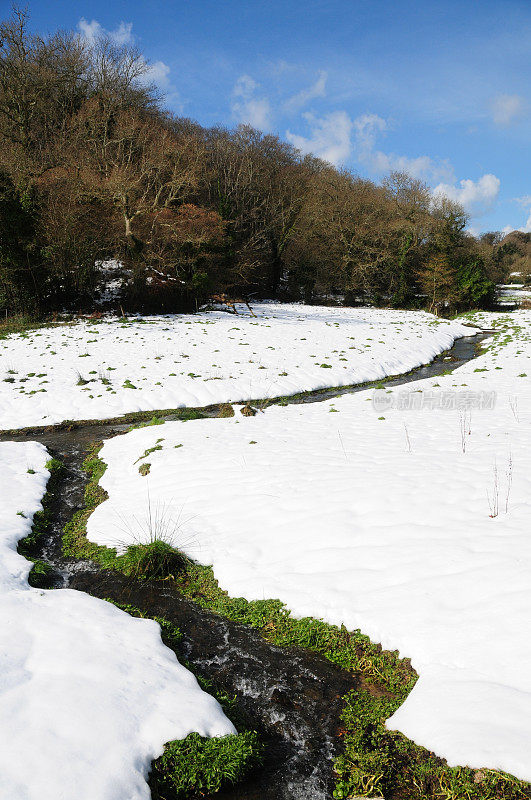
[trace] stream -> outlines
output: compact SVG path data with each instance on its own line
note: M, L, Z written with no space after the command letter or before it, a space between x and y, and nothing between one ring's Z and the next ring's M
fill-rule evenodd
M139 582L115 572L105 571L91 562L68 559L62 555L62 531L74 513L84 506L83 496L87 478L82 466L88 446L93 442L125 433L131 423L79 423L71 430L59 427L0 434L0 440L36 440L45 445L51 455L65 464L51 499L50 510L51 521L38 556L53 568L52 587L77 589L98 597L134 605L150 616L162 616L179 627L184 637L176 654L194 670L237 699L238 714L249 727L258 730L267 747L264 765L244 783L216 794L220 800L331 800L334 782L331 764L340 751L339 722L343 696L359 684L358 676L341 670L323 657L305 650L279 648L265 641L258 631L202 609L176 592L165 582ZM452 348L434 359L431 363L404 375L373 383L308 392L282 401L297 403L316 402L340 395L364 390L376 384L394 386L439 375L474 358L480 343L490 331L457 340ZM173 414L151 412L168 420L178 418ZM207 416L217 416L216 406L204 410Z

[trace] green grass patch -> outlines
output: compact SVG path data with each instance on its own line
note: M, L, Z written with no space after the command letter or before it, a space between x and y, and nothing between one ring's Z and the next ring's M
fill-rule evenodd
M201 796L213 794L225 786L239 783L260 761L260 747L257 734L253 731L246 731L236 735L207 739L194 732L183 740L178 740L168 743L162 756L153 763L150 778L150 783L153 800L166 800L186 797L192 792Z
M157 444L150 448L147 448L141 456L134 462L135 464L139 461L147 457L152 453L163 449L161 444Z
M219 587L211 567L200 565L188 560L183 569L171 575L172 587L203 608L259 630L264 638L277 646L309 649L320 654L339 667L355 674L359 680L359 687L344 697L345 704L341 719L341 740L345 750L335 763L336 783L334 798L383 796L390 800L530 800L531 785L500 771L483 769L475 770L466 767L450 768L443 759L415 744L399 733L387 730L384 723L404 701L416 682L417 677L408 660L400 658L397 652L385 651L359 630L349 631L343 626L335 626L314 618L296 619L279 599L250 601L231 597ZM95 445L84 465L91 475L86 491L87 509L79 513L65 531L65 550L68 555L92 559L109 568L132 574L127 559L108 549L89 542L85 534L86 521L93 508L106 497L98 482L106 467L98 456L100 445ZM188 757L198 766L194 779L206 794L216 785L218 771L203 772L214 759L195 738L189 738L165 750L164 779L152 793L155 800L181 796L191 784L182 760ZM235 749L242 757L247 751L247 742L241 741ZM231 764L231 758L225 754L221 762Z
M151 417L153 418L140 422L136 425L132 425L129 429L129 431L139 428L148 427L157 425L161 425L165 423L165 420L156 416Z
M463 767L450 768L444 760L409 740L400 733L386 730L383 722L397 709L396 699L384 693L379 697L363 688L347 695L342 719L345 753L336 760L335 767L338 777L333 797L340 799L356 796L392 798L398 800L495 800L522 800L531 797L531 786L501 771Z

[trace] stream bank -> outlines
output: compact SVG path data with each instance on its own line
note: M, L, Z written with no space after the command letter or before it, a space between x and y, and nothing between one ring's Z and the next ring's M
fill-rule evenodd
M260 773L244 785L226 791L217 796L234 800L295 800L299 798L330 799L334 782L331 766L340 749L338 734L343 695L358 687L359 677L339 669L325 659L306 650L283 649L266 642L259 632L202 609L174 592L165 583L143 583L95 568L94 564L64 558L61 543L63 528L75 512L83 507L83 494L87 478L82 466L87 446L96 439L108 438L128 431L129 421L98 424L76 424L72 430L61 428L4 435L0 438L19 439L36 438L45 445L52 456L62 461L65 467L50 504L51 524L42 542L39 557L54 569L53 587L70 587L121 603L130 603L150 616L161 615L179 627L184 635L181 654L196 671L238 698L238 709L244 719L261 733L267 745L266 763ZM488 333L458 340L451 349L426 366L405 375L380 381L382 385L391 386L435 376L474 357L479 343ZM317 402L337 395L364 390L375 383L306 393L281 400L288 403ZM172 413L149 412L165 419L176 418ZM203 408L204 415L218 415Z

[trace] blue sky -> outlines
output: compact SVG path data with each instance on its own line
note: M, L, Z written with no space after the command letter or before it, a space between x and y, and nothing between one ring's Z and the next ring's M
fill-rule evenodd
M135 41L153 66L153 77L165 92L167 106L206 125L247 122L285 138L302 148L378 181L389 169L404 169L425 180L433 188L459 200L469 209L473 232L519 228L531 231L531 0L303 0L246 0L142 0L42 1L28 2L32 26L42 32L75 27L89 37L102 29L122 41ZM5 17L10 5L0 0Z

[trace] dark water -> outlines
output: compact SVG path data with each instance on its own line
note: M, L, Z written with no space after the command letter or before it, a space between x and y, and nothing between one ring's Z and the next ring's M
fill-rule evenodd
M130 424L81 424L72 430L52 429L0 436L0 440L38 440L47 447L51 455L63 461L65 467L53 494L50 509L51 521L39 555L55 570L51 584L55 588L70 587L96 596L134 605L150 615L161 615L177 625L185 635L178 655L189 663L196 673L210 679L237 700L238 714L249 726L258 730L267 744L264 767L246 783L217 795L222 800L330 800L334 784L332 764L340 749L338 727L343 695L358 685L358 676L340 670L325 659L308 651L278 648L266 642L258 632L203 610L175 592L165 583L143 583L97 568L94 564L64 558L60 549L63 527L82 506L87 476L81 468L87 446L94 441L123 434ZM473 358L482 339L489 334L485 333L458 340L450 351L438 357L430 364L405 375L383 381L384 385L397 385L438 375ZM313 402L368 388L364 385L312 392L286 400L295 403ZM212 406L207 415L216 416L216 409Z
M357 685L356 676L340 670L325 659L309 652L278 648L265 641L257 631L201 609L166 586L132 581L117 573L85 572L73 575L69 586L99 597L130 603L152 615L160 615L177 625L184 634L182 649L177 654L191 666L195 672L209 678L237 700L238 714L249 727L257 729L266 745L266 761L264 767L242 786L229 789L216 797L246 800L329 799L333 790L332 762L338 751L338 724L342 706L341 697Z
M468 336L457 340L451 349L440 354L431 363L419 367L405 374L363 384L312 391L290 398L286 398L288 403L303 403L318 402L342 395L356 393L375 385L396 386L440 375L448 370L456 368L476 357L481 342L493 333L485 331L480 334Z

